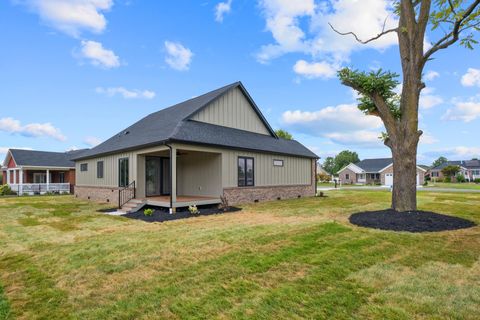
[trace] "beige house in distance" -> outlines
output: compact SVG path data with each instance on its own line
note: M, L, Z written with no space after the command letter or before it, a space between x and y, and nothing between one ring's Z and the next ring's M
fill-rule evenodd
M356 184L363 185L367 184L388 186L389 187L393 186L393 158L379 158L377 159L365 159L356 163L351 163L340 170L338 174L341 183L346 184ZM426 170L420 166L417 166L417 185L422 185L424 182Z
M83 153L76 160L76 182L75 193L77 197L116 204L125 211L137 210L146 204L174 209L191 205L220 204L222 196L232 204L312 196L316 193L315 176L317 156L297 141L278 138L242 84L237 82L151 114L118 133L98 146Z

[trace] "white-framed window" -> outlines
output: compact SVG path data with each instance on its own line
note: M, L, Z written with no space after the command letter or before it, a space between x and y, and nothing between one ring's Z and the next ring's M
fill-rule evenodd
M42 184L46 183L46 173L33 173L33 182L36 184Z
M59 183L65 183L65 172L59 172Z
M346 180L350 180L350 175L347 173L345 176Z
M80 165L80 170L81 172L85 172L88 171L88 163L83 163L81 164Z
M273 164L274 166L283 167L284 165L284 160L275 159L273 160Z

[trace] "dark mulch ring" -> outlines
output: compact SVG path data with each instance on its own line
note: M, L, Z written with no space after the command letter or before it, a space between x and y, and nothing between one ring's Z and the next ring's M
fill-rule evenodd
M168 209L150 206L145 206L139 211L122 215L124 217L141 220L147 222L162 222L203 216L237 212L241 210L241 208L234 207L230 207L225 211L217 208L217 206L198 206L199 213L195 214L190 213L187 208L177 208L177 213L170 214ZM154 213L152 215L148 216L144 214L144 209L153 209Z
M423 211L403 212L398 212L391 209L386 210L356 213L351 215L349 219L351 223L359 226L377 229L397 231L418 232L436 232L441 231L462 229L472 227L476 225L474 222L464 219L452 216L445 215L432 212Z
M97 210L97 212L106 213L115 212L119 210L116 208L107 208L105 209L101 209Z

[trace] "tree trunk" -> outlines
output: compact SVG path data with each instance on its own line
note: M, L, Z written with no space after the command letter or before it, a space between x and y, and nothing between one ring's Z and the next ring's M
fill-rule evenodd
M392 207L396 212L417 211L416 187L417 183L417 166L416 162L418 138L413 140L412 137L402 137L398 142L392 145L393 165L393 180L392 203Z

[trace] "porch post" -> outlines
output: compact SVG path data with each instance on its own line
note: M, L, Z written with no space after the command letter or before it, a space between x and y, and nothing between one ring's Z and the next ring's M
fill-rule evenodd
M22 195L23 193L23 168L20 168L19 175L19 195Z
M16 175L16 169L13 169L12 173L13 171L13 184L17 184Z
M10 169L7 169L6 172L7 179L5 180L8 180L4 183L9 185L11 184L10 179Z
M175 208L175 204L177 201L177 174L176 176L177 170L177 150L176 148L172 146L170 150L171 174L171 188L170 192L171 200L171 204L170 213L171 213L175 212L176 206Z
M48 168L46 171L46 188L47 192L49 191L50 177L50 172Z

